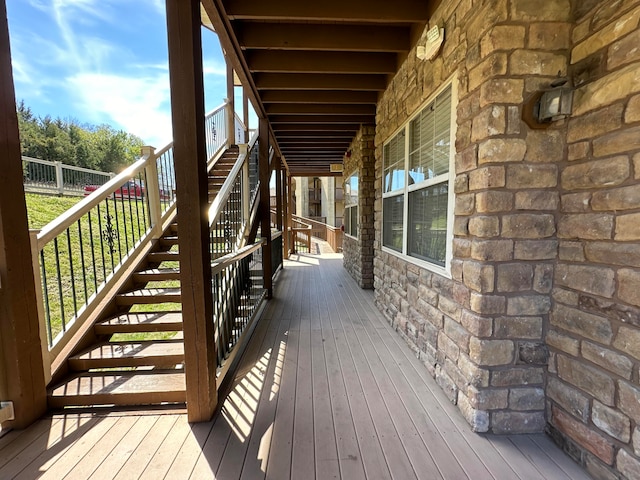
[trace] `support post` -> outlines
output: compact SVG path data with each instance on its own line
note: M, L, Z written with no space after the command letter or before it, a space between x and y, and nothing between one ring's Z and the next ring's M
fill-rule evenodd
M157 239L162 236L162 220L160 191L158 177L158 172L154 147L150 146L143 146L141 149L143 157L147 158L147 165L145 166L146 188L146 193L148 196L150 215L150 219L152 227L152 238Z
M0 0L0 156L3 166L0 182L0 401L13 401L14 419L2 423L2 428L25 428L46 412L46 390L37 306L37 299L32 264L32 259L23 182L22 164L11 60L6 4L5 0Z
M214 337L211 262L209 245L208 204L207 200L208 190L205 124L200 5L199 0L166 0L169 62L176 185L177 216L180 227L179 239L182 309L184 336L187 410L189 422L208 421L213 415L217 401L216 378L216 357Z
M286 168L281 170L283 189L283 254L283 259L289 258L289 227L288 216L289 212L288 205L288 177L286 173Z
M290 175L287 177L288 203L288 210L287 223L289 231L290 241L290 248L291 254L296 254L296 237L294 237L292 216L293 212L293 199L292 182L292 178Z
M58 161L54 161L56 176L56 184L57 192L59 196L63 196L64 194L64 182L63 173L62 162Z
M244 143L248 144L250 139L249 132L249 110L248 97L244 86L242 90L243 92L243 122L245 126L244 135Z
M282 168L281 158L276 156L275 160L276 184L276 217L277 227L279 231L282 231L283 223L282 219L283 209L283 201L282 194L283 192L282 177L281 167Z
M226 118L227 122L227 130L228 146L235 145L239 139L236 139L235 124L235 102L234 79L234 72L233 67L227 58L226 66L227 92L227 114Z
M272 276L273 272L271 254L272 242L271 237L270 214L270 198L269 183L270 179L269 156L269 123L267 118L259 118L259 162L260 200L261 236L267 240L263 248L263 256L264 286L267 291L267 298L272 298L273 294Z

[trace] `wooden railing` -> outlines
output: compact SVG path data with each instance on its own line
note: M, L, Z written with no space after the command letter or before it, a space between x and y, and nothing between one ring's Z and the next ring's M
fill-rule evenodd
M102 185L114 177L114 173L103 172L65 164L57 161L50 161L23 156L22 160L23 172L23 181L25 192L65 195L82 195L86 194L84 187L88 185Z
M310 218L293 215L293 219L302 222L311 226L311 235L316 238L326 241L335 253L342 250L342 245L343 233L341 229L318 221Z
M262 277L263 273L262 260L264 240L260 239L256 242L218 259L212 266L212 276L213 286L212 290L214 311L214 326L217 357L217 384L222 386L226 374L238 352L236 346L242 342L256 317L260 304L265 298L266 292L262 285Z
M290 230L290 236L291 253L295 253L302 251L311 252L311 236L312 229L311 225L293 217Z
M46 380L61 366L73 345L71 340L81 337L92 325L92 321L104 306L117 292L137 264L152 248L152 240L158 238L175 217L175 174L172 143L156 153L152 147L144 147L142 158L39 231L32 231L33 268L36 284ZM227 143L224 127L214 135L215 125L224 125L225 105L207 115L206 124L210 135L207 139L208 158L216 158Z

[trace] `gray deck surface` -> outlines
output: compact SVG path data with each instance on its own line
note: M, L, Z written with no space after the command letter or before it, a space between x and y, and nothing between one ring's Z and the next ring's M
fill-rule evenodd
M290 479L465 479L482 480L589 479L588 475L543 435L497 436L474 434L413 354L375 309L372 292L361 290L343 268L341 254L293 256L276 279L275 298L267 306L238 369L233 389L224 403L222 411L212 422L190 425L181 411L95 414L70 413L42 419L27 430L11 432L0 439L0 478L101 479Z

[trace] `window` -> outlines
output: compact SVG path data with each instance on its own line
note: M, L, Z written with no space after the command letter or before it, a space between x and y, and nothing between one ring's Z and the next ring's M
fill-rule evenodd
M351 175L345 183L345 213L344 217L345 231L346 234L357 238L358 234L358 173Z
M452 128L452 108L453 86L449 84L400 130L383 148L383 247L438 268L446 268L450 245L452 219L449 211L452 203L450 183L451 179L452 147L454 135Z

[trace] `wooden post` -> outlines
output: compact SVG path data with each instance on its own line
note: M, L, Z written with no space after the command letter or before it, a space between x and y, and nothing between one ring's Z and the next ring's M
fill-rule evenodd
M162 236L162 222L161 199L158 177L158 172L155 154L154 147L150 146L142 146L142 154L147 160L147 165L145 166L146 188L146 193L148 197L150 214L150 219L152 227L152 238L157 239Z
M243 121L245 126L244 137L244 143L248 143L250 139L249 134L249 105L248 98L245 87L243 87Z
M227 91L227 130L228 146L234 145L240 140L235 138L235 102L234 79L234 71L230 61L227 59L226 65Z
M0 157L2 161L2 173L0 177L0 401L13 401L14 419L1 424L3 428L24 428L39 418L46 410L46 390L37 306L37 299L32 264L32 259L24 191L21 153L11 61L9 35L5 0L0 0Z
M199 0L166 0L169 62L176 184L177 215L179 226L180 271L185 354L186 392L188 418L190 422L207 421L212 417L217 401L216 378L216 357L214 336L211 265L208 217L205 125L200 6Z
M270 213L270 198L269 183L270 179L269 156L269 123L267 118L259 118L259 160L260 202L261 230L261 236L267 240L263 248L264 287L267 291L267 298L272 298L273 293L272 278L273 272L271 254L272 243L271 238Z
M275 162L276 182L276 217L277 227L279 231L282 231L283 223L282 219L283 209L283 203L282 194L283 190L281 170L282 166L281 159L280 157L276 157L274 161Z
M289 213L288 204L289 187L288 182L288 177L286 173L286 169L282 169L281 173L283 178L282 180L283 184L283 259L289 258L289 224L288 217Z
M287 178L288 202L288 210L287 223L290 233L290 248L291 254L295 254L296 243L296 239L293 233L293 223L292 219L293 209L293 201L292 182L292 178L290 174Z

